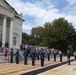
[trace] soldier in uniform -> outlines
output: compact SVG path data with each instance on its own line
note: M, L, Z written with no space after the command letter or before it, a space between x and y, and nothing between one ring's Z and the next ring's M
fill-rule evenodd
M41 64L42 68L44 65L44 60L45 54L43 50L43 47L40 52Z
M60 61L61 63L62 61L62 53L63 52L59 51Z
M54 54L53 52L54 58L54 62L56 62L56 56L57 54L55 50L54 49Z
M48 61L50 61L50 50L47 50Z
M68 65L70 65L70 55L71 55L69 50L67 50L67 53Z
M36 56L38 61L39 59L39 53L40 55L39 50L37 47L36 52Z
M35 66L35 50L33 49L31 53L32 61L32 66Z
M16 65L17 64L19 64L19 50L18 48L15 54Z
M27 49L25 49L23 54L24 58L24 64L27 65L27 58L28 54Z
M11 49L10 54L10 63L13 63L13 49Z

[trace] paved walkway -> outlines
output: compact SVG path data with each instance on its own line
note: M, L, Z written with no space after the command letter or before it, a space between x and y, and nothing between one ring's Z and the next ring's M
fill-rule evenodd
M39 75L76 75L76 61L72 61L74 62L71 62L71 65L67 65L67 64L60 66L51 70L49 70L45 72L38 74Z
M37 59L36 64L35 66L31 66L31 60L28 61L28 65L24 65L23 62L20 62L20 64L15 64L15 63L10 64L10 63L3 63L3 64L0 64L0 75L19 75L24 73L27 73L27 72L34 71L34 70L41 69L41 68L44 68L48 66L55 65L55 64L61 63L61 62L59 62L59 58L58 57L56 62L53 62L53 59L50 60L50 61L45 60L45 66L43 67L40 66L40 61L38 61ZM64 73L64 71L61 70L66 70L67 71L68 68L70 68L71 70L72 66L75 67L75 64L74 65L68 65L67 64L65 66L63 64L64 68L62 67L60 68L60 71L58 70L59 69L59 66L58 69L57 69L54 71L53 70L51 71L52 72L52 74L50 73L50 70L46 72L42 73L38 75L54 75L53 73L54 72L54 73L56 73L55 75L60 75ZM67 58L65 57L63 58L63 62L67 61ZM59 71L61 74L57 74ZM55 72L55 71L57 71ZM53 71L53 72L52 72ZM61 72L60 72L61 71ZM57 72L57 73L56 72ZM49 74L50 73L50 74ZM31 75L32 75L32 74Z

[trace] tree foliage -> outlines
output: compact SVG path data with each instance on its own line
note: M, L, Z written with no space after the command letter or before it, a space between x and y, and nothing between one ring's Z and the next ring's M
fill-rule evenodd
M64 18L61 18L53 20L50 24L50 22L46 22L44 25L44 27L38 27L32 28L31 33L29 37L28 36L26 33L24 36L24 34L23 32L23 38L24 37L25 36L26 38L25 39L29 41L25 41L26 42L33 45L44 46L46 46L52 48L56 48L63 51L63 52L67 52L65 51L70 48L70 49L74 49L76 45L76 32L72 24L73 23L70 23L66 20ZM24 42L24 38L23 39ZM29 38L31 39L28 39Z

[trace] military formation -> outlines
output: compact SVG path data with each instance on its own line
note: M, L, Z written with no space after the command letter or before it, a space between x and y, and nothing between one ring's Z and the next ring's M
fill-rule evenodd
M60 58L60 62L62 62L63 53L62 52L57 50L58 49L51 48L53 49L45 48L31 47L26 47L28 48L24 47L20 47L20 49L17 49L15 53L14 54L13 49L11 49L9 54L10 56L10 63L13 63L13 59L15 55L15 60L16 64L19 64L20 53L19 52L21 51L23 55L23 57L24 65L28 65L28 59L30 58L32 65L33 66L35 66L35 60L40 60L40 63L43 68L45 61L46 58L48 62L49 61L50 61L51 56L53 59L54 57L54 62L56 62L56 59L58 55ZM71 51L67 50L67 55L68 65L70 65L70 58L71 54L70 56L70 52Z

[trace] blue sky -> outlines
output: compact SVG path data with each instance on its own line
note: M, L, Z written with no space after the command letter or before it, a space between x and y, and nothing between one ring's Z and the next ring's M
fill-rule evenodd
M43 26L45 22L51 22L55 19L60 18L58 17L63 17L69 21L67 22L72 22L75 28L76 28L76 0L7 0L8 3L14 8L15 8L15 10L19 13L23 13L23 17L25 20L25 22L23 24L22 31L27 33L28 34L32 33L31 32L32 27L34 27Z

